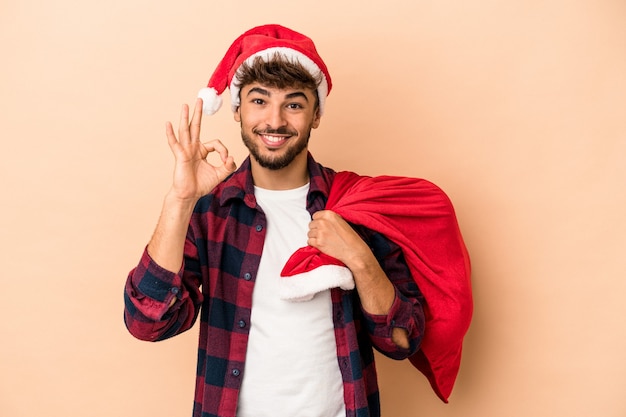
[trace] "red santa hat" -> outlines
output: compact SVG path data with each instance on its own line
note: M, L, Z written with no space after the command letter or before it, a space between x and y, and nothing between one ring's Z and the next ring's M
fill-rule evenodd
M228 50L211 77L206 88L201 89L197 97L203 98L203 110L205 114L212 115L218 111L222 103L221 95L227 87L230 89L232 110L235 111L240 104L237 73L243 63L251 63L257 56L269 61L277 53L301 64L315 77L321 74L321 82L317 88L319 100L320 114L324 109L325 99L332 87L331 79L326 66L317 52L313 41L304 35L279 25L263 25L251 29L237 38Z

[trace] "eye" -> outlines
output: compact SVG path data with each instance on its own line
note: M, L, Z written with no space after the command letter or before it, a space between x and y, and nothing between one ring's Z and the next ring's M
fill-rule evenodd
M262 105L266 102L263 99L259 98L255 98L250 101L254 104L261 105Z
M294 110L301 109L304 107L299 103L291 103L287 105L287 108Z

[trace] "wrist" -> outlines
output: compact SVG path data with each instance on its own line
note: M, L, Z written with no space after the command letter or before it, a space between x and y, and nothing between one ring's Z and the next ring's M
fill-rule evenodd
M183 197L178 194L174 189L170 189L165 196L164 203L169 206L177 207L183 210L192 210L200 197Z
M380 266L377 260L374 256L372 252L368 249L361 252L351 252L351 255L349 259L343 260L344 264L351 270L353 274L364 275L369 276L378 273L380 269Z
M171 220L177 219L175 222L188 223L195 208L198 198L182 198L174 192L170 191L164 197L162 215L166 216Z

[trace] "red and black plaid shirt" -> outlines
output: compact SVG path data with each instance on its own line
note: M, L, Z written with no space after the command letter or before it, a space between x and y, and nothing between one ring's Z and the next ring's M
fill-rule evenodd
M235 417L245 363L252 303L252 295L266 232L266 218L256 203L248 158L238 170L211 193L198 201L191 219L184 250L184 264L178 274L162 269L145 251L137 267L130 272L125 289L125 323L131 334L140 339L152 341L163 340L189 329L200 313L200 330L194 417ZM348 417L376 417L380 415L379 393L372 346L393 359L404 359L417 351L423 334L424 324L421 294L409 273L400 249L382 236L356 227L357 232L367 241L396 290L396 298L388 315L371 315L362 310L356 290L346 291L336 288L331 290L338 361L344 384L344 400ZM306 208L312 213L324 208L335 172L320 165L309 155L310 188ZM391 334L393 327L405 328L409 333L410 349L403 349L392 343ZM174 296L176 301L172 308L167 308Z

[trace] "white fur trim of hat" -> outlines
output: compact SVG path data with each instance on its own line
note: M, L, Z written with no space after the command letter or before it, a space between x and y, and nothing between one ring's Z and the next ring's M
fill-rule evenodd
M322 265L310 271L290 276L281 276L279 283L279 298L291 301L309 301L319 292L338 287L344 290L351 290L355 288L355 284L353 276L350 270L346 266L332 265Z

